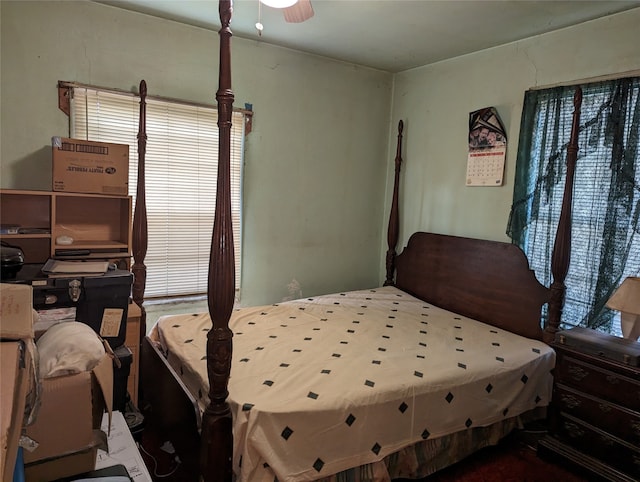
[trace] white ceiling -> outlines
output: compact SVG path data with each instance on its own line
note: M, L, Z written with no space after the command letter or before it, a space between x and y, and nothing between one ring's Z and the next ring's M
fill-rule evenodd
M315 13L312 18L300 24L285 23L282 11L262 5L261 20L264 25L262 36L258 37L255 24L258 19L259 7L258 0L234 0L231 27L234 36L269 43L390 72L397 72L511 42L640 6L640 0L627 1L607 0L572 1L478 0L311 0ZM97 2L218 31L220 26L217 0L113 0Z

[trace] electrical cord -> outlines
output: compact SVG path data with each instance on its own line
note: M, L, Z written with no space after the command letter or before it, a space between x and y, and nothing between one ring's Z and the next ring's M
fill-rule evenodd
M174 461L176 462L176 466L169 472L165 474L158 474L158 463L155 457L145 450L143 446L139 443L137 443L139 449L146 455L151 458L154 464L153 473L154 477L159 478L165 478L170 476L174 474L181 465L181 461L179 457L175 454Z

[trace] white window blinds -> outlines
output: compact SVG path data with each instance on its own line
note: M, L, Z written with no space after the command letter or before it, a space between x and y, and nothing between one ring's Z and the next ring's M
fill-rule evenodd
M145 298L179 296L206 293L208 268L214 217L218 159L218 141L217 110L215 106L197 105L148 97L146 115L147 141L145 163L146 197L148 220L148 250L144 262L147 267ZM137 140L140 97L129 94L74 86L71 107L70 137L75 138L114 143L124 143L130 145L129 192L135 199L138 161ZM232 119L231 146L231 191L232 215L235 256L236 292L239 293L241 264L241 184L244 131L244 115L234 111Z

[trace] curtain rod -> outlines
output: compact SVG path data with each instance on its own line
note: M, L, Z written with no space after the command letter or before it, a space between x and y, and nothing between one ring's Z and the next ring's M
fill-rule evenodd
M571 86L582 84L599 82L603 81L633 77L640 77L640 70L635 69L630 71L615 73L598 76L577 80L562 82L540 86L531 87L529 90L531 91L547 89L556 87Z
M133 97L139 96L139 92L129 91L121 89L97 86L88 84L84 84L70 81L58 81L58 87L67 88L85 88L126 95ZM217 104L210 104L198 102L188 101L182 99L153 95L147 95L147 99L150 99L162 101L167 101L180 104L198 107L217 108ZM249 116L253 116L253 111L251 110L237 108L233 108L233 112L239 112Z

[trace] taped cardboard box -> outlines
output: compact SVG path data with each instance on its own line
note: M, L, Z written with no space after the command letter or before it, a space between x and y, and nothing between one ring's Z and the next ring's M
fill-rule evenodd
M129 159L129 146L125 144L116 144L60 137L52 137L53 191L100 194L109 195L128 195Z
M19 440L23 426L27 422L29 409L33 404L30 395L34 392L35 382L35 368L33 360L33 355L35 347L33 340L22 340L20 341L5 341L0 343L0 372L1 376L0 391L0 422L1 444L0 473L3 481L12 480L16 462Z
M0 339L7 340L34 339L33 316L33 294L31 285L16 284L8 283L0 283Z
M43 482L73 475L94 469L97 450L101 441L106 440L106 435L100 430L102 418L105 410L111 420L113 384L113 363L110 355L106 354L92 371L41 380L40 405L36 421L26 428L26 436L37 444L34 450L24 452L26 482Z

